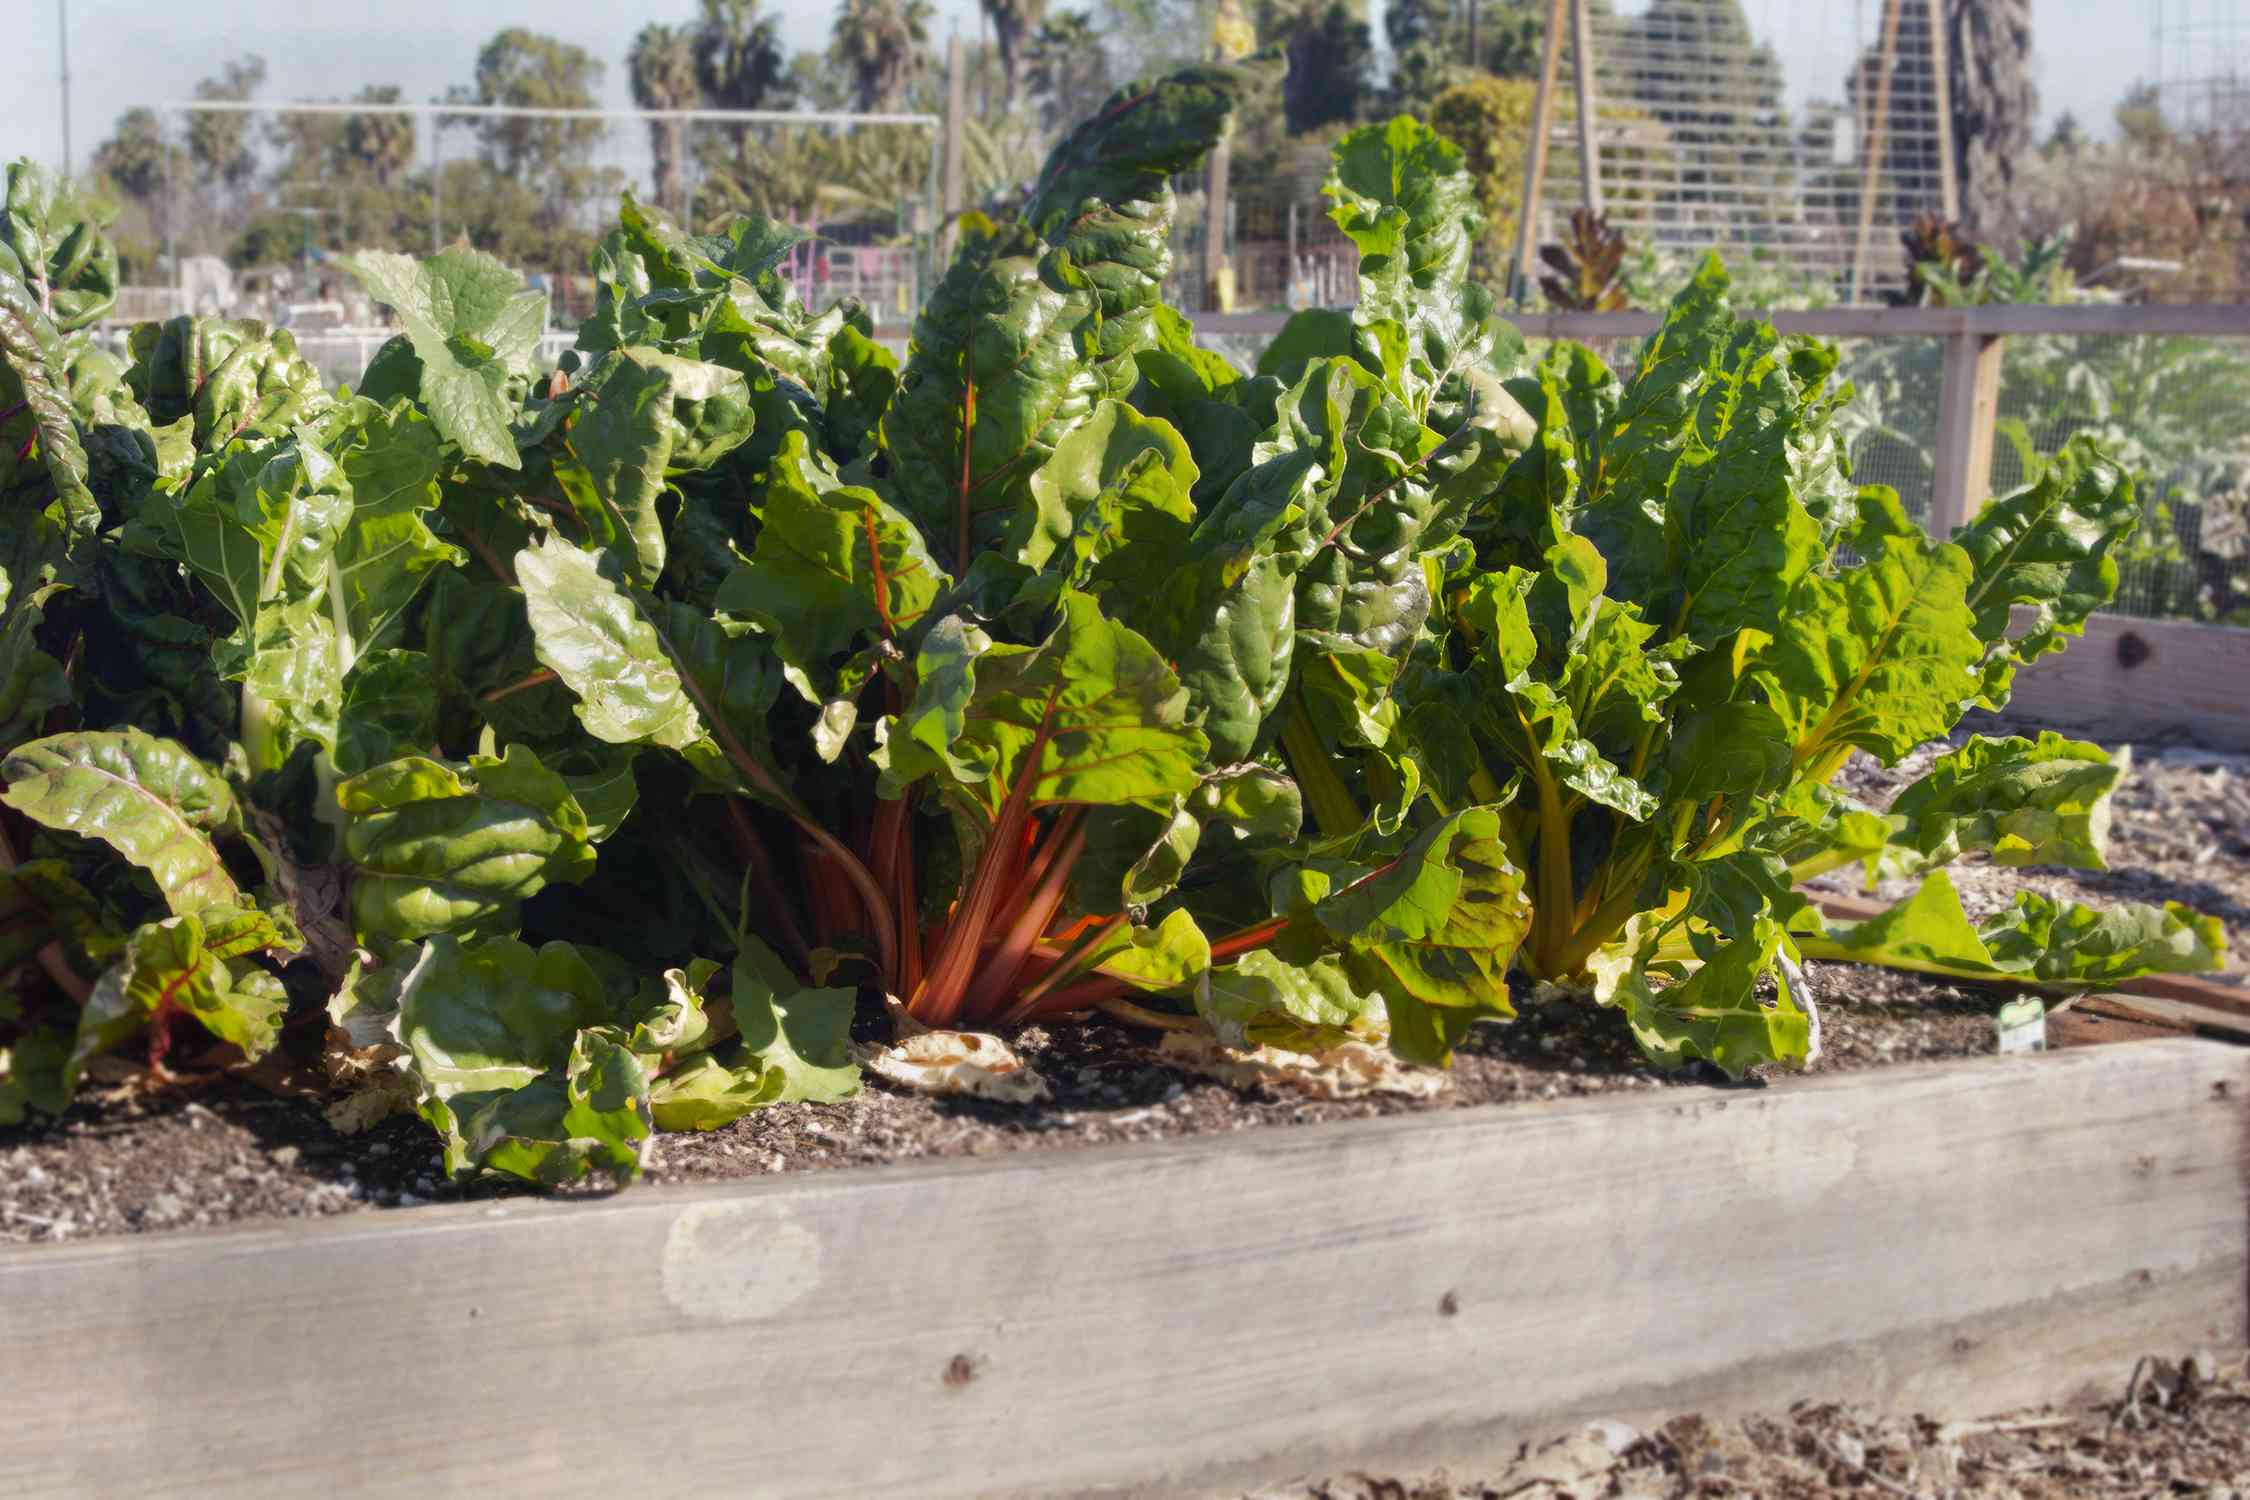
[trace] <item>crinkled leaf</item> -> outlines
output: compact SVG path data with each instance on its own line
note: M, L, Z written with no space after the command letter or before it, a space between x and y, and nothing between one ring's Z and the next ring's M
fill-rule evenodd
M648 1081L639 1060L613 1039L593 1030L577 1034L562 1070L463 1110L458 1104L425 1104L422 1113L448 1137L448 1168L458 1174L478 1166L549 1186L569 1182L600 1169L622 1183L638 1175L643 1144L653 1131ZM437 1122L449 1116L458 1119L458 1136ZM456 1162L453 1141L462 1142Z
M0 761L0 774L8 784L0 800L43 826L101 840L151 876L174 913L185 916L209 907L237 905L240 893L212 838L239 830L239 808L226 782L179 743L129 728L115 731L79 731L22 744Z
M2223 967L2226 950L2224 930L2217 920L2172 902L2159 906L2131 903L2103 910L2055 900L2035 891L2019 891L2012 906L1973 926L1946 871L1931 874L1912 895L1867 920L1798 939L1808 956L1842 959L1970 979L2015 980L2058 987L2097 988L2147 974L2209 972Z
M204 470L185 494L153 495L126 539L129 545L183 562L248 633L257 623L261 607L315 599L329 587L332 558L355 512L346 471L323 451L308 428L283 439L235 446L220 464Z
M648 1096L655 1128L662 1131L706 1131L720 1128L765 1105L781 1101L791 1075L785 1070L755 1058L740 1066L730 1065L711 1053L703 1053L655 1080Z
M1340 963L1324 958L1301 964L1291 964L1266 951L1256 950L1225 967L1210 970L1208 982L1196 990L1197 1009L1223 1045L1240 1049L1268 1046L1314 1053L1348 1040L1379 1041L1389 1033L1388 1016L1380 993L1356 989Z
M335 451L352 495L350 522L339 537L329 562L331 611L350 634L342 643L341 662L347 672L367 650L385 642L387 628L410 606L437 570L464 562L464 550L438 539L427 522L439 499L436 480L443 458L442 443L428 418L413 407L400 403L368 415Z
M288 998L280 982L254 965L230 961L227 952L243 949L242 918L222 908L204 916L180 915L142 926L134 933L121 959L100 977L81 1012L77 1037L65 1067L65 1088L74 1085L88 1061L130 1037L162 1012L179 1011L191 1016L216 1038L234 1044L251 1060L273 1048ZM256 943L272 929L267 922L246 941ZM246 919L255 929L264 919L253 912ZM206 920L215 924L207 942Z
M29 286L0 270L0 369L14 378L0 382L0 396L7 396L11 385L28 408L36 431L40 459L75 532L89 536L102 525L100 505L87 484L88 460L71 410L59 332Z
M1176 992L1197 981L1212 966L1209 941L1189 912L1175 909L1153 925L1118 924L1086 955L1090 968L1149 992Z
M771 468L762 524L752 557L729 576L716 597L719 609L751 621L769 636L791 683L806 700L818 705L839 696L835 661L868 638L903 643L951 580L935 565L915 526L871 489L841 483L811 455L801 434L790 434Z
M2034 740L1977 736L1938 759L1924 776L1901 792L1889 811L1904 824L1894 841L1910 846L1928 864L1944 863L1964 852L1984 852L2002 866L2052 865L2095 870L2106 869L2104 854L2110 817L2110 796L2125 767L2098 746L2047 731Z
M1961 548L1916 537L1886 537L1882 552L1833 578L1808 577L1777 624L1779 632L1756 659L1754 673L1791 732L1799 764L1809 764L1846 746L1859 746L1891 765L1918 745L1947 733L1977 690L1974 669L1983 652L1965 596L1973 566Z
M382 764L338 784L336 800L348 817L342 848L355 869L350 900L354 925L363 940L424 938L444 932L482 930L511 919L515 905L552 882L583 880L595 861L585 815L565 782L525 745L509 745L505 757L476 756L460 768L414 755Z
M1311 507L1323 473L1313 454L1298 452L1278 456L1246 472L1196 524L1175 570L1161 586L1137 597L1122 591L1111 604L1121 619L1141 631L1176 669L1217 762L1247 759L1288 686L1297 625L1295 559L1284 547Z
M677 439L699 444L699 468L747 438L751 423L746 386L739 372L668 356L654 350L628 349L606 353L571 391L572 408L554 478L576 512L585 537L627 559L629 575L647 583L661 575L668 550L660 508ZM715 433L703 434L680 423L674 411L682 402L727 414ZM709 392L701 404L693 400L697 392Z
M1623 391L1602 441L1597 472L1584 476L1585 488L1575 528L1597 544L1609 564L1619 598L1657 598L1672 582L1667 500L1676 468L1698 440L1696 418L1702 396L1733 332L1725 272L1712 254L1668 307L1663 323L1642 350L1635 373Z
M1755 1065L1803 1059L1810 1042L1810 1019L1778 978L1777 965L1785 935L1780 922L1762 918L1746 933L1722 944L1710 957L1683 974L1684 963L1652 958L1653 946L1639 947L1640 925L1636 923L1621 940L1595 957L1598 1000L1621 1009L1645 1055L1660 1066L1671 1068L1698 1057L1738 1078ZM1759 979L1772 973L1776 981L1770 997L1759 994Z
M961 788L994 815L1019 777L1030 777L1029 805L1132 803L1164 810L1199 784L1208 746L1202 733L1187 723L1187 696L1178 678L1143 637L1107 618L1089 596L1073 593L1063 596L1062 622L1038 648L993 648L977 660L974 692L962 717L960 737L948 751L955 762L988 768L986 774ZM900 772L901 740L892 737L893 774Z
M0 193L0 274L16 278L31 288L60 330L66 333L92 325L113 307L119 283L119 263L115 247L105 230L117 211L76 190L73 184L28 159L18 159L5 167L5 188Z
M1522 873L1507 860L1496 809L1476 806L1454 814L1422 834L1413 844L1374 873L1320 900L1312 910L1322 927L1345 945L1344 967L1357 987L1382 994L1393 1025L1393 1049L1407 1060L1441 1064L1450 1056L1452 1042L1472 1019L1513 1015L1505 974L1532 916Z
M289 332L252 319L233 320L183 315L164 322L136 325L128 340L134 362L125 375L133 394L160 427L185 422L188 442L195 452L212 452L237 439L260 441L283 437L296 426L324 417L334 403L315 369L301 357Z
M1189 496L1199 474L1184 438L1167 422L1142 416L1121 402L1110 400L1098 405L1089 419L1061 441L1030 482L1031 506L1017 513L1001 544L1030 569L1061 567L1069 586L1084 588L1104 560L1116 556L1118 566L1134 570L1127 586L1165 577L1176 564L1196 515Z
M344 683L334 747L334 764L347 777L398 757L425 750L436 741L438 730L438 698L432 690L433 669L429 657L420 651L386 650L367 653Z

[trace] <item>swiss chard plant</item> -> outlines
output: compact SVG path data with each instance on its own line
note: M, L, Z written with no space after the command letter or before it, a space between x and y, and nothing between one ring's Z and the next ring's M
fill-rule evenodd
M776 1100L840 1098L858 1087L857 1049L887 1028L998 1028L1092 1012L1308 1052L1359 1041L1440 1063L1472 1022L1511 1014L1511 973L1594 986L1663 1061L1698 1052L1734 1069L1802 1049L1803 1015L1756 983L1784 959L1819 952L2073 984L2208 958L2210 926L2183 913L2023 907L2004 929L1948 922L1941 874L1889 919L1828 932L1790 887L1842 863L1921 872L1971 848L2022 859L2093 858L2114 766L2066 742L1973 744L1882 816L1826 791L1854 746L1894 758L1947 728L2107 597L2119 481L2091 456L1940 546L1845 475L1825 352L1731 320L1715 268L1681 299L1629 384L1567 347L1527 374L1520 342L1466 272L1477 216L1458 152L1410 119L1340 141L1326 191L1361 256L1357 306L1298 315L1247 373L1206 350L1163 302L1172 178L1215 141L1257 62L1128 85L1060 143L1012 215L978 224L894 358L857 306L805 309L777 273L796 233L753 217L691 233L629 199L594 257L598 304L558 369L536 366L541 300L489 256L359 254L350 268L400 324L352 392L326 392L283 331L202 317L141 326L120 360L85 344L115 275L98 223L19 167L0 234L0 1031L0 1120L61 1108L88 1066L123 1047L157 1075L252 1063L280 1048L325 1062L348 1118L412 1108L442 1137L448 1167L550 1181L637 1170L652 1131L717 1127ZM2035 610L2032 635L2003 639L2011 605Z
M549 1180L633 1168L652 1129L714 1126L779 1098L834 1098L857 1087L849 1034L862 997L890 996L903 1026L994 1026L1109 1005L1151 1022L1302 1046L1395 1034L1412 1055L1437 1056L1468 1015L1502 1013L1520 880L1499 856L1493 807L1421 817L1411 765L1363 826L1302 840L1302 795L1279 741L1369 710L1426 627L1434 557L1503 474L1528 432L1497 384L1516 346L1462 275L1472 221L1457 155L1410 121L1358 135L1338 157L1338 215L1366 252L1360 311L1295 336L1252 376L1203 351L1161 302L1174 175L1215 140L1246 74L1210 67L1127 88L1061 143L1014 215L968 243L924 310L901 366L854 307L808 312L775 274L794 234L753 218L692 235L629 201L595 257L600 302L559 371L534 369L539 302L487 256L361 254L351 268L402 325L351 393L324 392L284 332L194 317L136 329L125 364L69 344L52 308L91 318L102 241L35 183L9 225L36 256L10 272L6 814L10 950L4 1109L58 1108L91 1060L129 1041L158 1073L256 1060L301 1026L339 1079L416 1108L444 1138L449 1165Z
M2143 973L2216 968L2224 945L2217 922L2174 904L2091 911L2026 892L2003 914L1974 925L1941 867L1968 851L2005 863L2098 867L2118 765L2097 747L2061 739L1969 739L1882 812L1858 806L1831 785L1855 751L1893 765L1977 708L2003 707L2018 667L2062 646L2117 586L2112 551L2137 521L2130 480L2095 450L2081 447L2022 491L1995 501L1949 542L1927 537L1885 488L1853 486L1837 431L1833 352L1733 317L1715 259L1681 293L1624 381L1583 348L1562 345L1508 387L1539 420L1538 433L1447 561L1441 622L1401 676L1382 759L1411 754L1437 807L1500 802L1503 849L1530 876L1531 920L1518 962L1527 974L1619 1006L1652 1059L1704 1058L1731 1069L1805 1054L1813 1023L1785 981L1797 957L1851 958L1952 976L2085 988ZM1856 864L1873 877L1927 876L1916 894L1871 921L1832 928L1795 888L1798 881Z

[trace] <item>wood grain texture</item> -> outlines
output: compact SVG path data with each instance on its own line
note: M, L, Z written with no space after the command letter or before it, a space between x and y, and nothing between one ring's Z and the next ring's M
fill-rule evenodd
M247 1233L158 1237L0 1252L0 1495L614 1495L661 1491L772 1496L1182 1494L1365 1463L1474 1465L1572 1419L1838 1396L1943 1412L1986 1411L2118 1380L2138 1352L2237 1342L2245 1334L2247 1053L2189 1040L2035 1057L1948 1064L1751 1090L1667 1089L1628 1100L1482 1110L972 1163L799 1176L709 1190L636 1190L601 1202L457 1205Z
M2250 629L2098 613L2089 619L2084 636L2019 672L2006 719L2061 729L2110 743L2147 742L2184 736L2218 749L2250 750Z
M1995 424L2005 348L2004 341L1989 334L1960 334L1945 340L1928 528L1935 537L1948 538L1982 509L1989 496Z

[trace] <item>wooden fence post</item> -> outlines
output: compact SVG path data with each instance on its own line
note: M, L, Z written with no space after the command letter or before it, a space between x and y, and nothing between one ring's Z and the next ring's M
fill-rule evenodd
M944 134L943 219L938 243L939 253L932 272L933 283L950 261L959 239L958 217L965 203L965 118L967 106L966 52L958 34L947 39L947 86Z
M1929 526L1932 535L1943 540L1975 517L1988 497L2004 344L2000 337L1963 330L1946 336Z
M1605 215L1598 133L1598 106L1589 0L1572 0L1574 71L1583 204L1596 217Z
M1902 0L1884 0L1877 63L1876 91L1865 139L1860 144L1865 157L1851 271L1849 301L1854 304L1862 302L1878 186L1887 149L1887 127L1893 73L1895 69Z
M1552 120L1553 98L1563 36L1571 0L1550 0L1543 48L1541 69L1534 100L1524 190L1520 207L1516 247L1510 273L1510 301L1521 307L1536 282L1535 258L1539 208Z
M1930 36L1929 61L1933 82L1933 106L1940 167L1940 210L1944 219L1950 223L1960 220L1961 211L1950 92L1950 65L1944 0L1927 0L1927 20Z
M1222 133L1210 152L1207 170L1202 279L1204 288L1203 307L1197 310L1224 313L1232 310L1233 300L1226 250L1231 168L1231 129Z

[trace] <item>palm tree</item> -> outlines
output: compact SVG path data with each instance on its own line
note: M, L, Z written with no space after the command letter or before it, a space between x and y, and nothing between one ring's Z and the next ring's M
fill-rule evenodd
M929 0L843 0L832 31L831 57L850 74L859 107L865 111L879 111L893 106L919 62L928 41L928 25L933 12Z
M1110 93L1109 61L1090 16L1086 11L1061 11L1046 18L1025 53L1025 87L1042 101L1042 117L1050 130L1084 115L1092 103Z
M644 109L674 110L696 107L701 99L695 43L687 28L652 22L637 33L628 56L628 68L635 105ZM680 213L684 206L683 182L684 160L682 121L654 120L649 122L656 200Z
M1963 217L1988 235L2005 230L2017 163L2029 157L2037 111L2037 91L2031 66L2032 20L2030 0L1949 0L1945 8L1954 146Z
M1047 0L979 0L992 23L995 41L1001 56L1005 105L1012 105L1017 95L1023 68L1028 58L1026 39L1038 32L1045 15Z
M758 15L757 0L702 0L700 16L688 32L694 55L697 82L703 97L716 107L748 110L785 104L787 65L773 18Z

